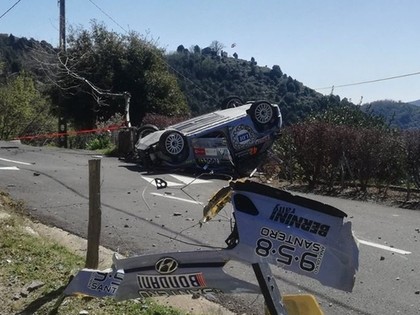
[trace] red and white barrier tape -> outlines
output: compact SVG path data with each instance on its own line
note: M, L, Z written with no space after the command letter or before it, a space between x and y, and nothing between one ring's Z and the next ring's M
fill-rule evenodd
M15 140L30 140L42 138L52 138L66 136L74 136L79 134L96 133L111 131L119 129L123 127L123 126L114 125L103 128L100 128L87 130L71 131L59 133L42 134L38 135L28 135L15 138Z

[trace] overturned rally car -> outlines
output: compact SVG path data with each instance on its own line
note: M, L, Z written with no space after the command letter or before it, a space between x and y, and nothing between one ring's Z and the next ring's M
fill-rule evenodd
M260 159L271 147L278 134L282 124L282 119L279 107L266 101L254 101L243 104L238 98L232 98L222 105L223 109L190 119L161 130L152 125L146 125L139 129L137 142L135 148L140 163L146 168L151 168L159 166L168 166L180 168L198 168L206 170L233 170L242 175L256 167Z

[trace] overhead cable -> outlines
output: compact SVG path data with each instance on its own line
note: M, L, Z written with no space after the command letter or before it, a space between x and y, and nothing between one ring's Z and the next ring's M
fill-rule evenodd
M7 10L0 16L0 20L2 18L17 5L21 0L16 1L8 10Z
M105 15L112 21L117 25L123 30L127 33L130 33L116 21L108 14L102 9L94 2L92 1L94 0L89 0L89 2L90 2L99 10Z
M420 73L420 72L413 72L415 73L403 74L405 75L400 75L389 77L378 79L366 81L359 82L346 84L340 85L334 85L326 87L318 88L313 89L315 90L321 90L334 88L338 88L351 86L367 84L372 83L389 80L401 78L410 76L419 75Z

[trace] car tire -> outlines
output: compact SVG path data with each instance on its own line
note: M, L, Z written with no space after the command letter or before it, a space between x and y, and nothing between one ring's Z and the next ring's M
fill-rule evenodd
M259 101L252 104L248 110L248 114L249 114L255 126L258 131L263 131L267 129L272 127L276 122L278 118L276 114L275 108L269 102L265 101Z
M175 130L169 130L164 132L161 136L159 140L159 150L166 156L170 158L173 163L180 163L186 160L188 156L188 145L186 137L181 133Z
M160 129L156 126L151 124L147 124L141 127L137 130L137 139L141 139L150 134L154 132L159 130Z
M237 107L243 105L244 103L242 99L236 96L232 96L234 97L231 97L224 99L221 105L221 109L223 110L225 109Z

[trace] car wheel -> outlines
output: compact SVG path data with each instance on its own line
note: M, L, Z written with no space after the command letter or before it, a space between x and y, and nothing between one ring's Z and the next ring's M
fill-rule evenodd
M243 105L244 103L242 99L238 97L234 96L232 97L227 98L222 102L221 107L221 109L225 109L237 107Z
M269 102L265 101L259 101L254 103L253 103L248 111L249 115L250 115L252 120L259 131L261 131L271 127L275 122L277 117L276 117L274 108Z
M187 158L188 154L188 145L185 136L179 132L174 130L168 130L162 134L159 140L159 147L161 152L168 157L174 162L178 163L182 162Z
M154 132L160 130L154 125L150 124L146 124L138 129L137 133L138 137L138 139L141 139L150 134Z

